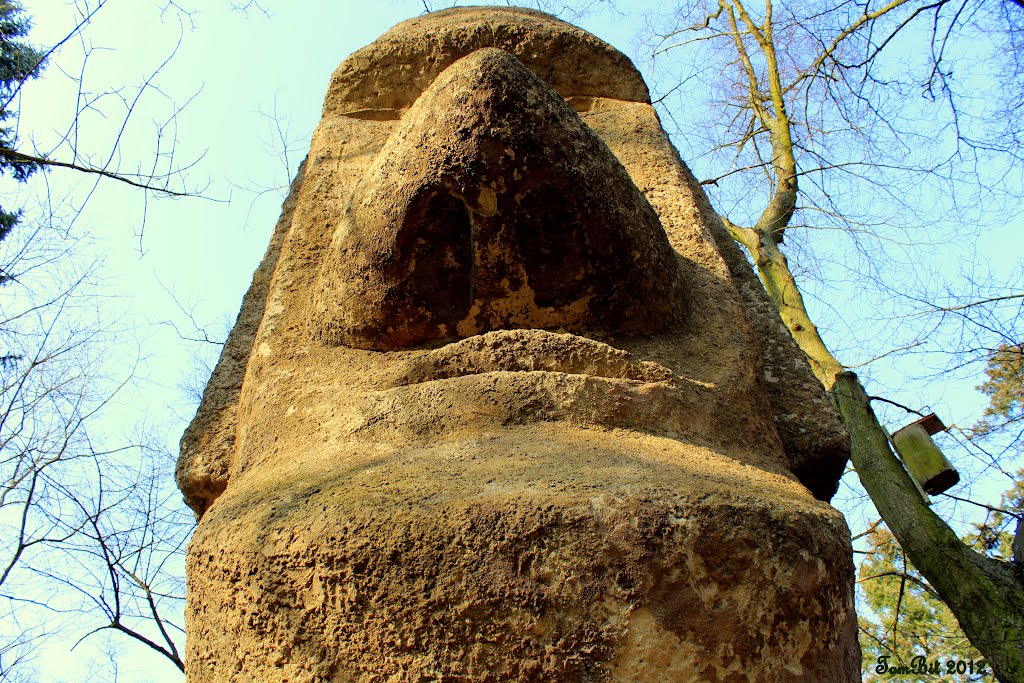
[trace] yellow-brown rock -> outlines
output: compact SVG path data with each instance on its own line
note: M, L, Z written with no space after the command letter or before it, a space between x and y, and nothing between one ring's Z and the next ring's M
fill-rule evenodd
M446 681L853 681L859 674L849 534L841 516L827 504L846 460L845 438L833 411L783 328L773 323L755 279L662 130L641 79L625 57L587 33L541 13L517 9L471 8L439 12L404 23L350 57L336 70L312 145L195 419L183 439L177 481L200 520L188 553L187 676L191 683L226 681L353 682Z
M319 339L326 343L390 351L430 342L449 341L497 329L558 329L571 331L654 332L680 320L685 300L681 271L656 213L611 151L559 94L505 50L484 47L452 64L434 79L404 116L355 188L321 271L315 294L313 316Z

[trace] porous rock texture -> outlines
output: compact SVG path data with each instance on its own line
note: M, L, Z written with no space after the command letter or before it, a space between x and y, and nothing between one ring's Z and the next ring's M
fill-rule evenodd
M433 81L406 113L354 191L341 225L322 267L313 308L317 327L324 343L388 350L474 335L500 328L550 328L575 331L653 332L680 319L685 299L676 257L655 212L613 154L558 93L506 51L484 47L452 64Z
M773 323L758 283L660 126L640 76L625 57L589 34L542 13L518 9L466 8L433 13L401 24L342 63L332 79L320 125L195 419L183 438L177 481L200 521L188 552L187 677L190 682L594 681L853 681L859 673L849 534L841 515L827 504L846 459L846 440L837 418L784 329Z

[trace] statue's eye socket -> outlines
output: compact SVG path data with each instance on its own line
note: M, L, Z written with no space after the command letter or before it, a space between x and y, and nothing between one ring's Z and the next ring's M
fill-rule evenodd
M582 297L592 287L592 272L593 254L586 229L572 199L548 187L539 187L523 196L517 215L514 230L530 288L533 290L536 304L543 307L564 306Z
M406 300L416 302L429 317L432 324L448 326L452 329L469 311L472 301L472 284L471 280L473 263L472 228L470 212L463 201L442 189L424 189L411 202L398 237L399 246L398 253L408 255L405 267L409 269L402 283Z

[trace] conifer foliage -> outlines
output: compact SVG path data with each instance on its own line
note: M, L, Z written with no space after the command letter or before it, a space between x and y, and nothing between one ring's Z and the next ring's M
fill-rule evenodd
M986 370L987 380L977 388L990 398L990 405L986 408L983 419L975 428L975 433L986 434L996 430L1017 429L1018 435L1024 423L1024 344L1001 344L989 357Z
M0 174L8 174L18 181L24 181L41 166L37 163L11 160L8 152L14 150L17 139L17 118L16 99L25 80L39 76L45 60L45 55L25 41L31 25L20 3L7 0L0 0ZM6 238L17 224L21 212L0 205L0 241Z

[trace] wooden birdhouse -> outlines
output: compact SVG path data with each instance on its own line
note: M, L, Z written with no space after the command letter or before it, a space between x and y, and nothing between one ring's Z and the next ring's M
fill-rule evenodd
M892 440L908 471L922 489L929 494L934 495L944 492L959 482L959 475L930 437L941 431L945 431L946 427L935 414L930 414L896 431L892 436Z

